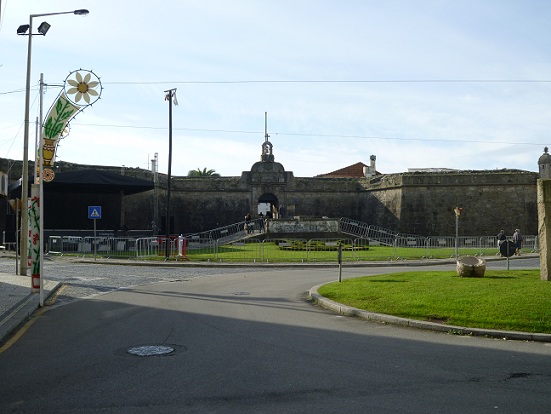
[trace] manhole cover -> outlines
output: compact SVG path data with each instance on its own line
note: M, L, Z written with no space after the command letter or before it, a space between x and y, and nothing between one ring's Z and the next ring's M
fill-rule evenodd
M138 356L156 356L169 354L174 352L174 348L169 346L153 345L147 345L143 346L139 346L130 348L126 351L130 354Z

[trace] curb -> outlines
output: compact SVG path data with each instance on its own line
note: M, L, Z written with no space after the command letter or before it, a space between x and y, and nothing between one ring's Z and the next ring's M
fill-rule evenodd
M326 298L318 293L318 289L323 285L335 282L330 282L315 286L308 291L308 298L313 302L324 308L332 311L341 315L357 317L364 320L401 326L459 335L472 336L477 336L501 339L541 342L551 342L551 334L537 333L531 333L511 331L471 328L410 319L384 314L367 311L341 304Z
M79 258L78 257L68 259L75 263L92 264L104 264L126 266L176 267L209 267L232 268L249 268L253 267L260 268L338 268L339 264L336 262L235 262L212 261L204 262L192 262L183 260L165 261L152 261L131 259L101 258L94 259L90 258ZM379 267L383 266L387 267L400 266L430 266L450 264L456 264L457 260L453 257L444 259L432 259L426 258L422 259L379 261L346 261L342 263L342 267L354 268L359 267ZM495 256L480 257L489 262L505 261L508 259ZM535 257L539 257L539 254L527 254L520 257L509 258L515 260L530 259Z
M29 320L39 307L40 303L39 292L29 293L30 294L15 307L3 320L0 320L0 344L4 342L8 337L22 325ZM59 287L60 283L56 281L48 281L44 280L44 289L43 293L45 302Z

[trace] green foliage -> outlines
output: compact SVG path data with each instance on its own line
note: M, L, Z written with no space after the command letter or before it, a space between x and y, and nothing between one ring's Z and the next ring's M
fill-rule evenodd
M354 246L347 240L340 240L328 242L321 240L289 240L282 243L278 243L277 245L280 250L297 251L338 251L339 244L342 246L341 249L351 251L353 250L358 251L370 250L368 246Z
M540 280L540 270L515 270L505 271L491 270L486 272L484 278L459 278L455 271L442 272L436 271L398 273L350 279L325 285L319 289L319 293L328 298L356 308L413 319L445 323L450 325L529 332L551 333L551 283Z
M204 168L202 171L199 167L195 170L191 170L189 171L187 176L190 177L197 178L216 177L220 177L220 174L216 173L214 169L210 169Z

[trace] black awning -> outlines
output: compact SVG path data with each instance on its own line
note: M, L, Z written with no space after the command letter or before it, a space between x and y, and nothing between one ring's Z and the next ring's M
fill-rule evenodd
M154 189L154 182L132 177L96 170L85 170L71 172L57 173L54 180L50 182L44 182L44 192L69 193L89 193L112 194L134 194ZM14 197L21 193L21 185L19 181L15 186L10 186L10 197ZM34 177L30 177L31 182Z

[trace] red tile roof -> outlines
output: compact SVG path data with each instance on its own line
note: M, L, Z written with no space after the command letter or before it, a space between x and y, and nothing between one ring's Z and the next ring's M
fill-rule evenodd
M357 163L349 166L329 173L317 175L316 177L331 178L360 178L364 177L364 173L363 168L368 166L361 162ZM376 175L380 175L377 172Z

